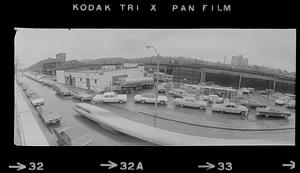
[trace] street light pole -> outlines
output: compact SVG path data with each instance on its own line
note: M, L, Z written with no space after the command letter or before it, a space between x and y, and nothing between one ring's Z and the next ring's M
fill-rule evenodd
M155 102L155 107L154 122L154 127L156 127L156 122L157 110L157 106L158 90L158 83L159 67L159 54L155 48L156 47L150 46L146 46L147 49L151 49L150 48L154 49L157 54L157 65L156 80L156 89L155 93L156 97Z

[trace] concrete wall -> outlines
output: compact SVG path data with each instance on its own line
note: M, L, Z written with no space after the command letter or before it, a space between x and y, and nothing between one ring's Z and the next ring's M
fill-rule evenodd
M63 70L60 70L56 71L56 76L57 82L64 84L65 84L65 72Z

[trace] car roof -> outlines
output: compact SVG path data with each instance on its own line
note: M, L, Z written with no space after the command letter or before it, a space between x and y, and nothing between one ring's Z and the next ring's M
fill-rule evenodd
M37 98L41 98L41 96L35 93L31 95L32 100L33 99Z
M152 95L150 96L155 96L155 94L149 93L147 94L141 94L141 96L149 96Z
M228 102L224 104L227 105L233 105L238 106L234 103L232 102Z
M115 94L115 92L105 92L104 95L111 95Z

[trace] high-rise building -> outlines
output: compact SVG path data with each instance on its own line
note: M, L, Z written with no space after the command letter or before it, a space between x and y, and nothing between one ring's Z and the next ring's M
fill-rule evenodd
M232 56L232 58L231 65L242 66L248 66L248 59L247 58L243 58L243 55L240 55L236 56Z

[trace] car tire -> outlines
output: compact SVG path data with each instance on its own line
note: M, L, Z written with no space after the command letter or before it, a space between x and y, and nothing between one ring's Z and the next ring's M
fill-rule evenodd
M125 102L123 100L119 100L119 103L123 104L121 103Z
M143 100L139 101L143 104L146 102Z
M161 106L162 105L166 103L164 101L160 101Z
M102 100L98 101L102 104L105 102Z
M240 114L243 116L246 116L246 112L242 111Z
M223 115L224 111L225 110L220 110L220 114L221 112Z
M203 106L200 106L199 109L202 110L204 109Z

